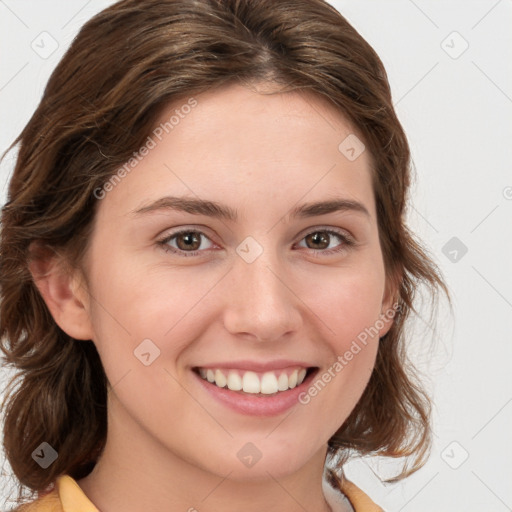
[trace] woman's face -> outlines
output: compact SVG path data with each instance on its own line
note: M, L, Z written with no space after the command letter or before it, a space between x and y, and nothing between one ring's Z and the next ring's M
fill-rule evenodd
M362 394L374 366L379 339L391 326L390 318L378 319L392 307L391 297L385 296L385 279L370 172L370 157L354 137L353 130L325 100L301 93L263 95L238 85L230 85L172 106L161 115L166 127L157 129L133 169L102 193L85 264L89 292L87 308L95 342L111 386L109 406L109 443L137 447L133 454L142 465L145 455L183 461L216 474L241 479L286 475L315 459L323 463L327 441L344 422ZM312 205L338 201L339 209Z

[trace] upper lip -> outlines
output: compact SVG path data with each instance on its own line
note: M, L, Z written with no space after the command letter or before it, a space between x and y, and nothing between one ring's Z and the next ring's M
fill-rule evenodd
M211 363L204 365L199 365L195 368L214 369L235 369L258 372L272 371L298 366L296 367L310 368L314 366L312 364L300 361L292 360L284 360L275 360L271 361L259 362L252 360L241 360L225 362Z

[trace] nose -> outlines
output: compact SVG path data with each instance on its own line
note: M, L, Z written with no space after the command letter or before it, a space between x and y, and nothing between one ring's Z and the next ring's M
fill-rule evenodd
M276 341L299 330L302 323L301 306L302 302L293 289L293 281L289 270L285 268L285 264L279 264L276 258L269 256L269 251L265 251L254 261L250 264L236 256L234 266L223 289L224 303L224 327L235 336L243 336L248 341L267 342Z

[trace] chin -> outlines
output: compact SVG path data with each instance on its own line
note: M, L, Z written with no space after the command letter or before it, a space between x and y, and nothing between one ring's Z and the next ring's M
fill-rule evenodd
M236 448L230 452L232 456L223 459L221 464L223 477L228 474L230 480L243 482L267 480L272 477L279 479L283 478L300 470L319 450L307 449L304 443L298 439L294 441L289 439L285 442L281 439L261 439L253 442L246 440L236 444Z

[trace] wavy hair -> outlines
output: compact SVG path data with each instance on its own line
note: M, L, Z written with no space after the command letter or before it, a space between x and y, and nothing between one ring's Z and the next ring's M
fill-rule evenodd
M100 12L83 26L51 76L36 111L8 151L18 146L18 154L1 217L0 262L0 344L6 365L18 370L7 388L2 407L4 414L4 451L19 484L38 494L47 491L58 476L65 473L79 480L92 470L106 443L108 382L93 341L77 341L58 328L34 283L28 265L32 256L29 246L35 240L67 256L69 263L78 266L87 246L98 201L95 193L144 143L164 107L180 99L236 81L245 84L266 82L278 85L281 91L309 91L329 100L333 107L358 129L373 160L372 181L377 210L379 235L387 277L401 276L397 282L399 311L389 332L381 338L374 371L361 398L347 420L329 440L328 454L340 469L350 454L404 457L410 462L396 478L402 478L424 465L431 444L430 403L406 354L405 322L414 310L415 296L419 287L426 286L434 303L441 289L449 296L439 270L423 246L406 227L405 216L412 170L409 143L395 112L386 71L376 52L332 5L320 0L147 0L123 0ZM39 468L30 455L43 440L56 449L59 456L48 469Z

